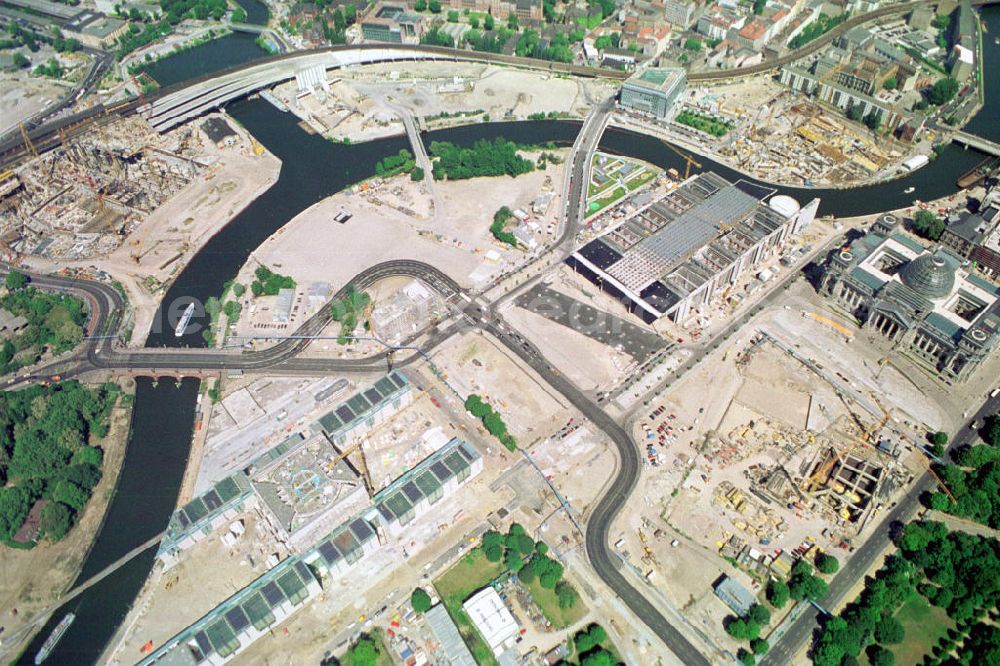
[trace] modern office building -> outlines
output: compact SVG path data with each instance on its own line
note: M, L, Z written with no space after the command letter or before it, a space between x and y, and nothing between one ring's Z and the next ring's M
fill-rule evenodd
M653 200L569 257L567 263L606 292L614 296L645 321L651 322L665 316L679 324L721 294L728 293L739 279L776 253L789 236L796 234L813 221L819 204L818 198L801 208L794 199L743 181L733 184L709 171L692 178L673 190ZM767 205L761 200L770 197Z
M483 461L480 453L470 443L454 438L445 445L419 463L377 494L373 499L380 523L389 535L397 537L405 533L406 526L481 472L483 468Z
M420 16L406 11L406 7L394 5L384 5L380 4L375 7L366 19L361 22L362 35L366 41L413 44L418 43L422 32L421 28L422 20Z
M668 116L673 105L683 92L686 81L685 69L677 68L649 68L627 79L623 85L620 97L621 106L628 110L651 115L662 120Z
M166 643L139 662L139 666L209 665L216 666L227 663L261 637L270 634L273 628L301 609L310 600L320 594L321 588L314 575L299 557L290 557L281 562L188 627L170 639Z
M934 368L941 379L950 382L967 380L985 359L1000 346L1000 288L969 272L965 261L947 248L930 249L906 236L881 228L882 233L871 232L846 247L832 253L827 263L820 290L833 298L862 322L862 326L882 338L894 349L919 358L926 365Z

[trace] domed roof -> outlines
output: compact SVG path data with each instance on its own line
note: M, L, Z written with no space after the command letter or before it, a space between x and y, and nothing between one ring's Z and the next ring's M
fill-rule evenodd
M945 259L936 255L926 254L920 256L906 264L900 271L900 277L902 282L923 296L932 300L944 297L951 293L955 283L955 269L951 267Z

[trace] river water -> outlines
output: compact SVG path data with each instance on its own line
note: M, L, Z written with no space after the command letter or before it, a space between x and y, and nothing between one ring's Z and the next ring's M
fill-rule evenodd
M283 163L279 181L231 221L197 253L165 295L159 318L168 324L150 334L147 346L204 345L199 333L174 338L178 302L191 297L201 300L220 293L224 282L233 277L256 247L305 208L373 173L375 161L408 145L404 136L346 147L303 132L292 114L283 113L261 100L235 102L227 110ZM180 383L139 379L128 453L106 520L77 580L82 582L164 529L174 507L189 453L199 383L191 378ZM50 658L52 664L94 664L125 616L154 564L155 548L151 548L56 612L28 648L20 660L29 664L44 640L67 611L78 615ZM955 180L983 157L978 153L951 146L934 162L903 179L847 190L780 188L803 203L818 195L822 200L820 213L843 217L908 206L916 198L930 200L956 192ZM572 144L580 124L567 121L531 121L512 123L487 123L431 132L424 136L425 144L440 139L468 145L477 139L501 136L522 143ZM685 169L684 160L657 140L621 130L609 130L601 140L601 149L645 160L664 168ZM967 130L1000 142L1000 106L997 102L997 77L989 78L986 105ZM991 38L1000 28L1000 6L984 8L983 16L992 29L984 43L986 71L1000 72L1000 49ZM224 57L210 63L202 56L184 63L174 82L237 64ZM714 161L699 157L704 168L736 181L743 176ZM164 66L188 54L208 54L210 43L165 61ZM135 661L141 655L121 655L124 662ZM917 189L910 195L902 191L911 185Z

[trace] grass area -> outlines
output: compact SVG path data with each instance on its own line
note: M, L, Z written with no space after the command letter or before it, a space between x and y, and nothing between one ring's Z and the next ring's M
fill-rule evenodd
M607 179L603 184L598 185L591 181L588 187L588 196L593 196L606 190L615 185L616 181L613 179Z
M698 113L686 110L683 110L676 115L675 121L716 137L722 137L733 127L732 123L721 119Z
M896 664L913 664L920 663L953 624L944 610L930 605L928 601L914 590L897 612L896 617L905 628L905 638L902 644L890 646L896 657Z
M637 176L626 182L626 187L629 192L635 191L637 189L654 178L655 174L651 171L647 169L642 172Z
M499 666L489 647L472 624L470 619L462 608L462 603L475 592L488 584L506 570L501 562L494 563L486 559L481 550L477 548L471 551L460 561L434 582L434 586L441 599L478 664Z
M525 586L547 620L557 629L563 629L576 623L585 616L588 610L582 599L578 597L574 605L570 608L560 608L557 595L554 590L541 587L537 578Z
M600 25L603 19L600 14L594 14L596 15L585 17L578 17L576 20L579 26L589 31Z
M592 214L602 210L625 196L626 192L624 188L618 186L613 192L589 204L588 205L587 215Z

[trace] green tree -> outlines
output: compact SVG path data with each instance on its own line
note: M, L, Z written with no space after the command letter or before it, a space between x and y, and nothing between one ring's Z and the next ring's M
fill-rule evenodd
M744 648L740 648L737 653L737 658L742 666L755 666L756 662L756 658L753 653Z
M245 23L247 18L246 12L241 6L237 6L232 12L231 17L232 22L237 23Z
M819 553L815 559L816 567L822 574L835 574L839 569L839 561L835 556L825 553Z
M949 440L948 434L942 431L938 431L930 435L929 440L934 449L935 453L940 457L944 452Z
M554 589L558 599L559 608L571 608L575 605L577 598L577 594L574 588L569 584L564 581L558 583Z
M898 84L897 78L895 76L891 76L884 80L882 85L883 89L888 90L893 90L897 88Z
M423 613L430 609L432 603L430 595L421 587L416 587L411 594L411 605L414 611L418 613Z
M55 486L52 495L53 499L66 505L78 512L83 509L90 496L89 492L69 481L59 481Z
M575 634L573 639L575 648L578 654L586 653L603 643L607 638L606 631L599 624L593 623L587 629L579 631Z
M11 290L20 290L27 286L29 281L26 275L17 271L13 271L8 272L5 278L5 286Z
M767 625L771 619L771 615L767 608L759 604L755 604L749 609L747 617L748 621L754 624L763 625Z
M524 561L516 549L508 549L505 554L504 563L505 567L513 573L517 574L525 565Z
M980 433L986 443L992 446L1000 447L1000 414L996 414L988 417L984 420L984 426Z
M25 68L30 67L30 60L20 52L18 51L13 54L13 64L16 68L21 69Z
M604 648L599 648L584 655L581 661L581 666L612 666L616 663L612 654Z
M427 4L426 0L416 0L414 6L414 10L418 12L424 12L427 8Z
M19 486L0 488L0 539L10 539L17 531L23 523L29 512L32 500L31 495L25 487Z
M488 13L484 18L484 29L487 31L493 31L495 26L495 20L493 16Z
M769 649L769 645L768 641L762 638L756 638L751 641L751 649L755 655L762 655L766 653Z
M437 14L442 11L440 0L429 0L428 7L432 13Z
M735 639L741 641L748 641L759 637L761 627L757 624L753 623L746 619L732 616L724 623L725 631Z
M946 77L937 81L929 90L927 94L927 100L934 105L942 105L950 101L958 91L959 85L958 81L950 77Z
M425 172L421 167L415 166L410 172L410 177L411 181L418 182L422 181L425 176Z
M753 12L757 15L761 15L766 7L767 0L754 0L753 5Z
M785 606L789 598L789 589L787 584L781 580L772 580L768 583L767 590L767 599L774 607L780 609Z
M350 661L353 666L375 666L381 653L374 639L363 635L350 649L349 652Z
M517 32L518 28L518 18L514 12L509 12L507 19L507 26L509 30Z
M453 23L457 23L459 19L459 12L456 10L449 10L447 16L447 21Z
M864 117L864 124L872 130L876 131L880 128L882 120L882 113L881 109L873 109L869 114Z
M929 211L925 210L919 210L914 214L913 223L914 232L918 235L933 241L939 240L945 228L945 222Z
M72 512L67 506L59 502L52 502L46 504L41 513L39 525L41 531L46 537L52 541L59 541L68 533L72 526Z
M905 635L905 631L903 626L898 620L891 616L886 616L879 621L875 626L873 635L876 642L884 645L888 645L901 643Z
M846 116L851 120L857 122L861 121L863 117L863 109L860 104L856 104L850 103L848 107L846 112Z
M893 666L895 662L895 657L892 651L880 646L872 646L868 651L869 657L869 661L872 666Z

